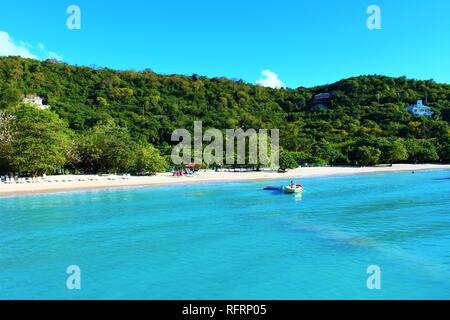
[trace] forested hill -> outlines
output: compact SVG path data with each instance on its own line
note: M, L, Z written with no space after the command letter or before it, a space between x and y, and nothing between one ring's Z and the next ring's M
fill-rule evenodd
M171 133L175 128L192 128L194 120L202 120L205 127L226 128L281 128L281 144L297 161L336 164L395 162L408 161L450 161L450 115L450 85L432 82L380 76L364 76L343 80L333 84L312 88L285 89L277 90L222 78L208 78L199 76L159 75L151 71L134 72L73 66L52 61L41 61L12 57L0 58L0 108L6 108L24 95L31 94L42 96L51 109L68 122L71 129L80 134L97 124L113 120L119 126L127 129L134 141L144 140L156 146L165 153L169 150ZM432 118L416 117L406 112L406 107L421 99L436 112ZM320 93L330 93L332 98L321 103L314 101L314 96Z

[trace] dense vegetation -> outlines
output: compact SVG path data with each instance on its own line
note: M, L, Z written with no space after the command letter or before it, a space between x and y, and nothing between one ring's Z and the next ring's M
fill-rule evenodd
M159 75L149 70L138 72L72 66L54 61L39 61L14 57L0 58L0 171L27 174L40 174L62 168L84 172L154 172L167 168L167 157L172 149L171 134L177 128L192 129L194 120L202 120L205 128L212 127L224 130L228 128L281 129L282 167L290 168L300 163L370 165L381 163L450 161L450 85L424 81L378 76L362 76L319 87L275 90L221 78L211 79L199 76ZM408 113L405 108L419 99L423 99L435 112L434 118L416 117ZM19 105L23 95L34 94L43 97L52 110L43 111ZM313 95L328 91L333 97L326 110L314 107ZM10 126L12 133L5 133Z

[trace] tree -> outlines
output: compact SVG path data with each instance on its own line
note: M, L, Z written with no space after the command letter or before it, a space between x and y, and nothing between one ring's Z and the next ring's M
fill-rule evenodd
M136 145L134 155L135 158L134 161L133 169L135 173L156 173L163 172L167 171L168 167L167 159L160 155L159 151L153 146L149 144L145 143L141 143Z
M356 153L355 157L360 165L365 166L373 165L378 164L380 160L381 152L379 149L369 146L361 146L356 149Z
M391 164L396 163L400 161L404 161L408 159L408 153L403 141L404 140L398 139L397 139L393 141L390 141L386 144L384 146L382 150L382 161L384 161Z
M446 143L446 144L441 145L439 149L439 156L441 161L444 162L450 162L450 143Z
M0 109L5 109L9 107L13 107L20 103L21 99L21 93L15 88L8 85L4 85L0 87Z
M119 148L118 155L111 154L106 158L107 150L97 143L92 145L91 155L95 165L81 162L90 158L77 159L77 153L71 153L71 162L86 170L111 172L116 171L110 166L125 168L130 162L125 153L141 140L151 143L166 156L170 154L172 145L171 134L177 128L191 128L194 121L201 119L206 127L224 130L228 128L280 129L280 144L286 151L306 153L298 162L339 164L356 163L356 149L361 146L370 146L383 152L379 160L393 163L403 161L405 154L400 142L392 142L398 139L427 139L434 149L438 148L442 159L446 136L450 130L450 85L433 82L382 76L360 76L313 88L282 89L276 90L222 78L195 77L175 75L161 75L151 72L124 72L107 69L96 69L15 57L0 57L0 108L11 108L21 101L21 93L33 93L44 97L61 119L67 121L78 137L87 138L86 133L98 125L112 120L124 133L102 138L103 142ZM412 116L405 107L426 95L437 116L430 118ZM314 95L327 92L332 95L329 110L322 112L309 112L314 106ZM130 146L124 146L116 140L121 134ZM435 154L430 154L424 158L434 158ZM77 146L81 138L76 138ZM423 154L417 159L424 159Z
M69 163L71 167L76 168L80 170L85 173L96 173L100 172L102 151L96 135L92 129L85 133L76 137L72 148L69 153Z
M324 145L326 146L319 147L315 152L318 156L321 159L328 164L339 165L348 164L349 160L348 159L342 152L340 149L333 147L329 145Z
M450 108L446 108L448 109L443 109L441 113L442 115L443 120L444 120L448 122L450 122Z
M21 174L30 174L34 176L43 174L52 173L65 165L71 141L71 133L66 122L62 120L54 112L47 110L40 110L32 106L18 106L12 113L15 117L14 124L15 129L11 141L11 163L14 171Z
M293 169L297 168L299 166L295 158L295 156L292 152L284 151L284 150L280 152L279 160L280 170Z
M104 172L114 173L121 172L128 172L133 164L133 149L135 145L126 129L117 126L113 123L104 123L96 126L78 138L76 144L75 159L77 159L76 167L85 172L89 172L93 173Z
M13 121L16 119L13 115L1 112L0 113L0 173L8 173L11 169L12 139L14 131Z
M406 141L406 145L408 152L409 156L409 160L413 161L414 163L423 162L430 162L439 160L439 156L437 152L436 148L432 142L428 140L418 139L409 139Z

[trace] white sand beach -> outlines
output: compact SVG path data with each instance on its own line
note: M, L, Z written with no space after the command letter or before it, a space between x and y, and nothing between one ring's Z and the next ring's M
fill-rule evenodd
M425 170L450 169L450 165L421 164L417 165L411 164L401 164L390 167L323 167L301 168L290 170L285 173L279 173L271 171L251 172L227 172L201 171L190 177L175 177L170 173L165 173L147 177L97 176L53 176L40 179L36 182L27 182L7 184L3 183L0 184L0 196L38 193L61 192L76 190L129 187L152 186L174 184L178 184L243 181L262 180L269 180L273 179L289 181L291 179L300 179L306 177L361 174L381 172L414 171Z

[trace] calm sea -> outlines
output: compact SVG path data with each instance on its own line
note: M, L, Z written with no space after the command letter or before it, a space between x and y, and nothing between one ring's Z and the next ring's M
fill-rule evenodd
M450 299L450 171L430 171L300 179L306 189L302 197L261 190L264 186L282 184L275 181L195 185L38 195L0 198L0 299L385 299ZM81 290L68 290L66 269L73 264L81 268ZM381 274L381 290L367 289L367 268L372 265L380 266Z

